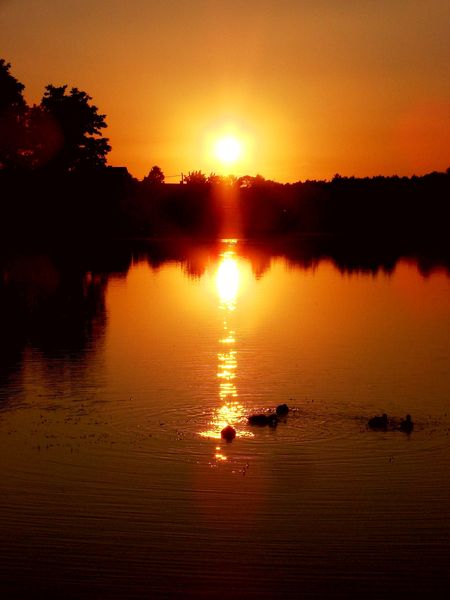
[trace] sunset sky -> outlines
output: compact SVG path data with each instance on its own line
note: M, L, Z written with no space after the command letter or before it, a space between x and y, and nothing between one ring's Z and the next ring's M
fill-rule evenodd
M332 177L337 171L343 175L420 174L450 167L450 3L446 0L163 0L0 0L0 56L12 63L12 74L24 83L27 102L39 102L46 84L77 86L91 95L100 112L107 114L107 134L112 145L109 164L127 166L132 174L141 179L155 163L176 180L180 173L196 169L207 172L261 175L283 182ZM240 141L242 151L234 164L224 165L214 152L213 147L224 134Z

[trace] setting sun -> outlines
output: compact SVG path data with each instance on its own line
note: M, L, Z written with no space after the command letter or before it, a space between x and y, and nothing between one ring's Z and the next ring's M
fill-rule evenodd
M222 163L231 164L237 161L241 157L242 151L242 146L239 140L232 136L227 136L221 138L217 140L214 146L214 154Z

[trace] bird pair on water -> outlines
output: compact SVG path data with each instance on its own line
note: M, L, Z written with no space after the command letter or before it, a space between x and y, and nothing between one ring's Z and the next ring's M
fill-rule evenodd
M386 430L388 427L388 417L386 413L384 413L380 416L378 415L371 418L368 422L368 426L373 429L382 429ZM407 433L410 433L414 427L414 423L412 422L411 415L407 414L406 416L395 429L398 429Z
M278 423L279 418L287 416L289 409L288 404L281 404L276 407L275 412L267 414L263 413L250 415L248 418L249 425L253 425L262 426L268 425L275 428Z

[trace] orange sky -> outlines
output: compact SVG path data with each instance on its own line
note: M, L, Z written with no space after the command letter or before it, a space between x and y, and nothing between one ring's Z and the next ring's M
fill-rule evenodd
M29 103L40 101L46 83L74 85L89 93L102 113L106 113L111 145L110 164L127 166L132 174L141 179L155 163L169 176L196 169L208 172L261 175L280 181L332 177L337 171L343 175L418 174L450 167L450 3L446 0L248 0L128 0L0 0L0 56L12 63L12 73L26 85L25 96ZM244 141L243 158L231 167L223 167L213 155L210 145L221 133L230 130Z

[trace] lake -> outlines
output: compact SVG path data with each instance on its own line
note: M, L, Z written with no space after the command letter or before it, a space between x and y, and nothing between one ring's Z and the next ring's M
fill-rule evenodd
M1 260L0 423L0 587L3 597L128 598L444 598L450 588L450 332L449 269L409 260L369 260L361 265L307 253L286 253L235 239L210 244L105 249L99 253L12 252ZM274 409L280 402L289 404L289 414L274 427L250 427L246 416ZM368 418L387 412L390 422L387 430L369 430ZM237 437L229 444L219 434L228 423L234 426ZM415 428L409 435L397 428L409 412Z

